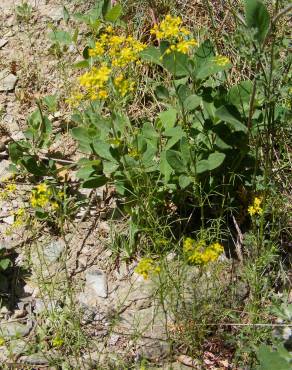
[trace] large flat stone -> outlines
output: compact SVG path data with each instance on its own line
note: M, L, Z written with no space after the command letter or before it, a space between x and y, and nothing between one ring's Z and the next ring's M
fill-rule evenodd
M0 336L7 337L23 337L29 334L31 327L17 322L7 322L3 323L0 323Z
M105 273L99 269L95 268L93 269L92 269L86 273L86 285L85 289L89 289L99 297L103 298L107 298L108 294L108 292L107 277Z
M7 160L3 159L4 160L0 160L0 182L4 181L6 179L11 175L9 171L7 169L10 164L11 163Z
M18 77L13 74L10 73L9 70L5 69L5 70L0 71L0 91L12 91L14 88L18 79Z

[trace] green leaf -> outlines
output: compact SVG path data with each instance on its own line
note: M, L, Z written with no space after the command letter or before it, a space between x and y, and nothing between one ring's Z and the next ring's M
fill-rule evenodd
M108 180L105 176L101 175L99 176L95 176L90 178L83 182L82 187L84 188L88 188L92 189L93 188L97 188L102 186L106 184Z
M197 174L200 174L209 171L211 171L219 167L223 162L226 156L224 153L217 152L213 152L215 153L210 154L207 160L202 160L197 163L196 170Z
M218 167L222 164L226 156L224 153L216 152L213 153L208 156L209 168L210 171L217 168Z
M172 168L169 164L166 157L166 151L162 151L164 152L161 152L159 168L160 168L160 171L165 178L165 183L168 183L170 179L171 174L173 173L173 169Z
M149 46L139 53L140 57L146 62L148 62L156 64L160 66L162 66L162 63L160 59L161 55L159 48L157 48L153 46Z
M255 38L261 43L263 42L267 34L270 24L270 16L268 11L265 5L261 1L257 0L245 0L245 13L246 23L248 27L256 29Z
M80 142L91 143L92 141L92 137L90 137L90 136L87 129L82 127L75 127L77 128L72 128L71 133L72 137L78 141Z
M90 55L89 57L89 51L90 47L88 45L83 49L82 54L82 55L85 60L89 59Z
M167 88L162 85L160 85L156 87L155 92L156 97L161 100L164 100L169 98L169 93L167 89Z
M152 140L159 138L159 135L154 128L150 122L145 122L142 128L142 133L144 137L154 142L158 141L156 140Z
M273 351L271 347L265 345L261 345L258 351L257 356L259 360L260 364L258 368L256 369L261 370L291 370L291 362L286 360L280 355L279 351ZM289 351L286 351L288 354L289 355Z
M16 142L12 142L8 144L8 146L9 156L13 163L17 163L23 156L24 150L21 145Z
M236 85L231 88L228 93L228 99L230 103L231 104L237 107L240 112L246 116L248 115L250 98L253 84L250 80L245 80L247 81L243 81Z
M97 155L104 159L111 161L116 162L115 158L112 156L111 149L111 145L101 140L95 140L93 143L93 148Z
M85 166L79 169L76 174L76 177L80 179L88 179L95 171L94 167L90 165L86 166Z
M195 61L197 65L200 65L205 63L205 60L215 56L214 47L211 41L209 40L205 40L199 47L196 52L195 55Z
M191 150L189 142L186 136L183 136L180 141L180 149L181 155L186 166L191 160L191 155L190 150Z
M175 125L177 116L177 110L173 108L171 108L166 111L160 113L158 116L161 121L163 126L165 129L173 127Z
M119 4L118 4L109 9L105 16L105 20L111 22L115 22L119 19L122 14L122 10L123 10L121 5Z
M72 67L77 69L82 68L87 68L91 65L90 64L89 60L85 60L78 62L72 65Z
M167 161L169 164L176 172L181 173L186 171L186 168L181 156L179 152L177 151L171 150L167 150L166 153L166 157Z
M36 159L33 157L24 157L21 162L28 172L29 172L34 175L39 176L43 176L47 175L48 170L47 168L42 162L38 163Z
M0 269L4 271L5 270L10 266L11 266L12 263L11 263L10 259L6 258L2 259L0 259Z
M72 42L72 38L69 32L61 30L57 30L53 31L48 35L51 41L55 43L65 44L66 45L70 45Z
M188 55L176 52L172 52L172 53L164 55L163 60L163 65L169 72L175 76L180 77L186 76L190 74L189 65L188 66L189 60Z
M119 167L119 164L116 162L115 162L104 160L103 163L103 171L106 175L110 175L115 172L116 172Z
M216 73L229 69L233 65L229 62L223 65L220 65L217 61L216 56L205 60L205 62L201 64L197 70L196 69L195 77L200 80L204 80L208 77L215 75Z
M164 135L170 137L165 147L165 151L169 149L177 143L182 137L186 135L181 126L176 126L178 127L173 127L166 130L165 129Z
M216 136L215 144L219 149L223 150L232 149L232 146L228 144L224 141L217 135Z
M180 175L179 178L179 184L182 189L186 188L186 187L192 183L192 178L191 178L188 176L184 175Z
M58 104L57 99L57 95L50 95L48 96L47 96L42 99L44 104L45 104L49 111L53 113L57 111Z
M183 103L184 107L187 112L194 110L200 105L202 100L201 97L198 96L194 94L192 94L185 99Z
M102 9L102 14L104 18L105 16L109 11L111 8L111 0L104 0L103 2Z
M232 130L233 131L238 131L247 132L247 127L239 121L239 120L236 116L236 112L234 111L234 107L232 106L224 105L226 106L222 106L216 110L215 115L221 120L227 123Z
M68 10L64 5L63 7L63 18L66 24L67 24L70 18L70 15Z

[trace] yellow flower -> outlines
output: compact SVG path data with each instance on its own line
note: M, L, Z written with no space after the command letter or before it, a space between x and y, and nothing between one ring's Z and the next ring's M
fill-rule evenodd
M98 98L105 99L108 95L104 87L110 77L111 69L105 64L107 63L102 63L99 68L94 67L88 72L87 72L80 77L79 78L80 85L86 89L90 98L90 99L94 100Z
M102 42L98 41L95 43L95 47L93 49L89 49L88 54L92 57L96 56L103 55L103 54L105 50Z
M133 148L134 149L128 149L128 155L133 158L136 159L140 158L139 157L139 153L137 149Z
M6 190L10 193L14 192L17 188L16 185L17 184L7 184L6 186Z
M171 44L165 52L166 54L170 54L171 52L176 51L181 53L186 54L191 50L191 48L197 45L197 41L192 38L187 39L186 37L190 35L190 31L180 25L183 23L180 17L174 17L167 15L163 21L159 25L155 25L151 31L150 30L151 34L155 35L158 40L164 39L170 42Z
M161 270L159 266L157 266L152 258L142 258L139 262L136 268L135 267L135 272L141 275L145 280L148 279L150 274L153 273L154 273L158 274Z
M107 98L108 96L108 92L105 90L100 90L97 95L99 99L100 99L102 100Z
M223 67L230 63L230 61L228 57L220 55L218 55L214 58L214 62L219 66L223 66Z
M81 101L84 97L82 93L77 91L72 93L71 97L68 98L64 101L73 108L76 107L80 104Z
M107 33L113 33L114 30L112 26L110 25L108 26L107 26L105 30L106 30Z
M51 205L52 210L56 211L57 210L59 209L59 204L56 202L52 202Z
M44 208L49 203L51 195L52 195L51 191L45 183L41 183L36 186L36 189L33 189L32 192L30 200L31 204L33 208L40 207Z
M250 216L259 215L261 215L263 212L263 210L261 206L262 200L262 198L256 197L255 196L253 204L248 207L248 212Z
M165 18L159 25L155 25L151 31L150 30L151 34L155 35L158 40L165 39L169 39L175 37L176 37L181 33L180 26L182 22L182 21L180 17L172 17L171 15L167 15Z
M114 84L118 91L121 95L123 97L129 92L133 91L134 89L134 82L131 81L124 78L125 77L121 74L114 79Z
M47 192L48 188L46 184L44 183L40 184L39 183L36 187L38 193Z
M2 337L0 337L0 346L3 346L5 343L5 339Z
M186 238L183 246L183 250L187 257L187 260L191 263L199 265L204 265L217 260L220 255L224 250L223 246L217 242L211 244L211 245L207 246L206 241L202 239L197 242L191 238Z
M56 336L52 341L52 343L53 347L57 347L57 348L62 346L64 344L64 340L58 336Z
M183 245L183 249L185 253L186 253L192 250L194 246L195 240L191 238L189 238L189 237L185 239Z
M181 53L186 54L188 53L191 48L197 45L197 44L196 40L192 39L188 40L183 40L179 42L176 46L176 50Z

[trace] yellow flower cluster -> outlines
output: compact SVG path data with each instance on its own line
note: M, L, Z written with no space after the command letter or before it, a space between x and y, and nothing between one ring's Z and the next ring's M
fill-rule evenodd
M221 55L217 55L216 57L215 55L214 62L219 66L220 66L224 67L230 63L230 61L228 57Z
M77 107L84 97L82 93L78 91L74 92L73 92L70 97L65 100L66 103L72 107Z
M23 208L19 208L17 211L12 213L12 216L14 216L14 221L5 231L5 235L9 236L10 235L13 233L14 229L18 228L24 225L26 221L25 209Z
M263 212L263 210L261 206L262 200L262 198L256 197L255 196L253 204L248 207L248 212L250 216L259 215L261 215Z
M77 107L84 98L88 98L91 100L107 100L110 90L110 83L112 80L116 92L118 92L123 98L128 93L134 91L134 82L126 78L122 71L131 64L139 62L139 54L147 45L139 41L132 36L128 36L116 34L111 26L109 26L96 42L94 47L88 50L89 56L96 58L98 65L93 67L79 78L79 83L82 91L75 91L66 101L70 106Z
M197 41L193 38L189 37L191 31L182 26L182 19L179 17L172 17L171 15L167 15L163 21L159 24L154 26L150 32L155 35L158 40L166 40L170 42L170 46L165 53L169 54L174 51L180 52L181 53L186 54L194 47L198 45Z
M17 188L16 185L17 184L11 183L10 184L6 184L4 188L1 191L0 196L0 200L6 200L9 196L15 192Z
M58 203L56 201L52 201L52 192L49 188L46 183L41 183L36 186L36 187L37 188L32 190L32 194L30 200L31 206L34 208L39 208L37 207L44 208L49 207L54 211L58 209L59 207Z
M135 83L130 81L131 80L125 79L125 77L121 74L114 79L114 84L116 88L122 97L123 97L129 92L134 90L134 87Z
M52 346L56 348L59 348L63 346L64 342L64 341L61 337L57 336L55 336L52 341Z
M144 279L148 279L150 274L157 274L161 271L160 267L156 264L152 258L144 258L140 260L136 268L135 267L135 272L141 275Z
M125 67L131 63L137 62L139 58L139 54L142 50L146 48L146 44L142 43L136 39L132 36L120 35L114 34L112 27L106 29L106 32L102 34L95 44L95 46L93 49L89 49L89 55L92 57L109 57L112 67Z
M88 72L82 75L79 79L80 85L85 88L91 100L101 99L105 99L109 96L105 86L108 81L110 77L111 70L105 63L101 63L103 64L98 68L94 67Z
M187 256L187 260L191 263L199 265L205 265L209 263L217 260L220 255L224 250L223 246L217 242L211 244L207 246L206 241L204 240L199 240L198 242L191 238L185 238L183 246L183 250L186 256Z

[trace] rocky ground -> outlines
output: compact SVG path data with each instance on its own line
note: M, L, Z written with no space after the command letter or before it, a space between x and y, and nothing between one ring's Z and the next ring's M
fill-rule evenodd
M3 303L0 313L0 335L1 339L0 356L1 368L48 368L53 369L62 368L51 366L60 355L53 349L45 352L43 345L36 346L34 340L51 315L57 312L61 315L65 307L72 307L80 314L82 329L90 338L90 348L78 357L71 355L61 361L70 369L100 368L110 366L117 368L118 358L137 361L143 357L159 365L171 352L170 344L167 340L167 328L171 321L153 297L155 292L153 284L134 273L135 263L127 264L115 260L110 249L105 249L110 240L110 226L105 217L115 206L108 189L103 189L96 194L84 192L85 197L95 197L91 207L84 208L68 228L64 239L54 235L46 228L38 229L37 225L29 229L21 227L11 235L6 234L14 221L13 211L26 204L31 185L21 182L12 196L0 201L0 245L3 250L13 251L14 265L10 276L1 275L0 292ZM51 26L64 25L63 14L63 4L73 11L75 2L51 0L30 0L31 9L28 14L16 7L23 2L15 0L1 0L0 5L0 22L1 26L0 43L0 182L9 176L7 146L10 141L22 138L27 116L35 109L35 102L38 98L63 91L65 87L56 58L51 53L47 35ZM57 149L74 157L76 148L73 144L70 152L70 140L64 145L65 132L61 132L63 136ZM182 355L179 362L168 363L163 368L184 369L183 363L190 365L190 360ZM67 113L59 111L53 119L57 129ZM68 292L68 278L74 289L72 296ZM76 51L71 50L73 58L78 58Z

